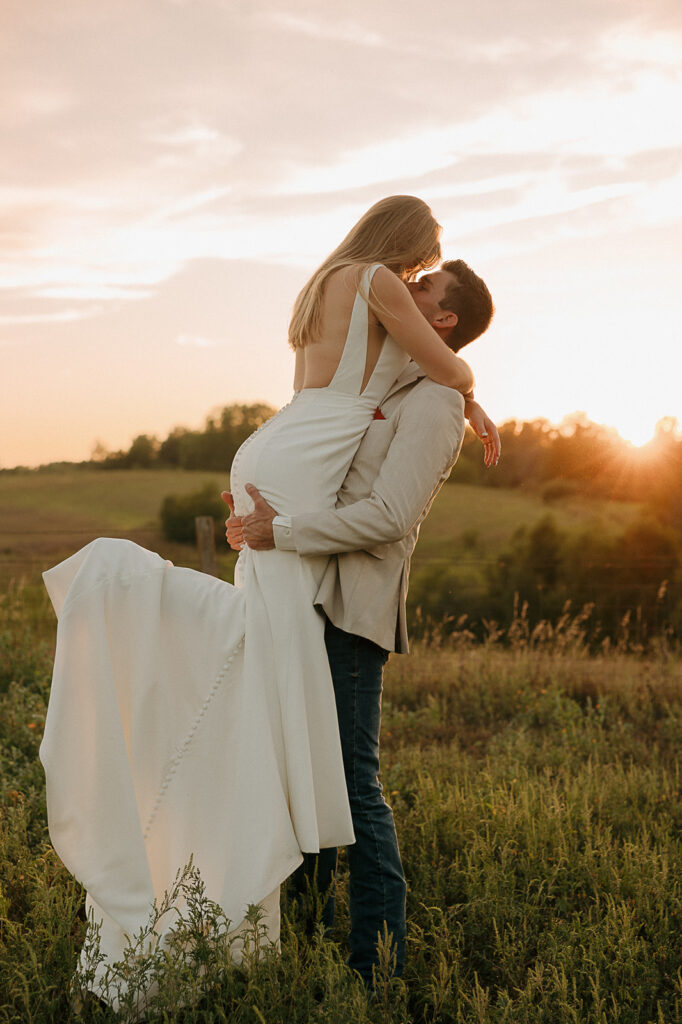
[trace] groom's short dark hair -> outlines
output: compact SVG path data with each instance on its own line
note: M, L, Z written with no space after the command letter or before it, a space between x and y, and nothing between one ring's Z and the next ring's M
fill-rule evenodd
M455 353L479 336L489 327L494 311L494 306L490 292L485 283L462 259L443 262L440 269L454 276L456 280L447 287L445 297L440 303L441 308L457 313L458 321L445 341Z

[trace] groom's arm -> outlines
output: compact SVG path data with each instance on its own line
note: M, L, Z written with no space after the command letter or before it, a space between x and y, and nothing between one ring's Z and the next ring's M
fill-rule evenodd
M396 431L369 496L344 507L297 515L289 523L274 528L276 547L295 551L302 555L328 555L358 550L366 550L403 538L419 519L448 474L459 453L464 432L463 400L457 391L439 386L415 388L403 401L397 413L398 419Z

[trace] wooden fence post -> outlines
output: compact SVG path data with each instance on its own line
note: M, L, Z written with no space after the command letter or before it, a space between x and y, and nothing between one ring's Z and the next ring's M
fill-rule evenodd
M217 577L215 549L214 519L210 516L197 516L195 519L195 525L197 544L199 550L201 566L201 571Z

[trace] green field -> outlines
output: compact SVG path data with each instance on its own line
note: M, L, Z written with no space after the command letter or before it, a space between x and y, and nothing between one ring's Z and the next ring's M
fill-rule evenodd
M48 470L20 473L0 473L0 589L13 580L38 581L38 574L95 537L105 535L126 536L180 564L197 565L196 554L191 547L168 544L160 534L158 514L164 496L194 492L210 481L218 494L227 484L228 477L201 471L165 470L72 470ZM550 510L560 527L579 529L592 522L616 533L635 516L636 505L575 498L549 507L536 496L526 492L456 484L456 470L452 481L443 487L423 527L414 560L415 569L438 560L461 565L463 578L476 580L487 561L496 555L518 527L532 525ZM219 569L224 578L230 579L235 558L227 553L222 537L218 537Z
M129 962L130 977L158 976L160 993L143 1018L150 1024L203 1022L241 1024L450 1024L672 1024L682 1019L682 811L679 797L682 738L682 664L664 646L645 659L615 651L589 658L578 632L568 622L548 643L474 646L456 635L446 649L417 647L409 657L392 657L387 668L382 746L382 779L396 818L408 883L408 965L402 982L381 971L373 1002L345 966L348 915L345 865L341 861L337 922L331 942L318 933L307 939L294 907L285 898L281 955L265 955L242 968L233 967L211 932L212 908L194 901L195 918L183 926L173 955ZM114 1014L91 1004L80 1012L71 1007L68 993L84 931L81 892L50 848L46 830L43 773L37 757L49 687L54 628L48 611L20 589L0 598L0 1024L137 1020L134 1010Z
M219 494L228 481L208 472L127 470L115 471L90 470L74 471L45 471L0 474L0 590L12 581L37 582L41 572L98 536L124 536L156 551L178 564L198 566L197 552L190 546L172 544L164 540L160 530L159 511L163 498L169 494L186 494L199 490L209 482ZM235 559L221 538L216 538L220 573L230 579Z

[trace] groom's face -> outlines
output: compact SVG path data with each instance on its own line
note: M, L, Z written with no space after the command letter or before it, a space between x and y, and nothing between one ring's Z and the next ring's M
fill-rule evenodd
M458 283L455 275L443 270L422 275L417 281L406 283L414 301L420 311L431 324L442 318L445 312L439 304L445 297L447 288L453 283Z

